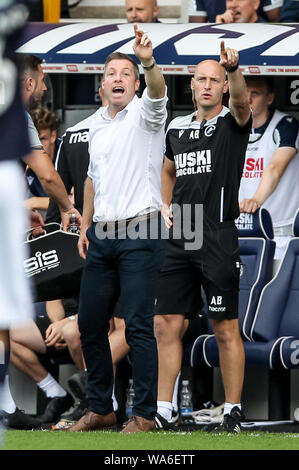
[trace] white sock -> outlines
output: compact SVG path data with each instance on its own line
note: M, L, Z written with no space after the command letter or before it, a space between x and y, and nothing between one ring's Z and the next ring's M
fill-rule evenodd
M16 410L16 405L10 391L9 380L9 379L8 375L6 375L3 383L1 389L1 404L0 409L1 409L7 413L11 414L15 412Z
M178 389L181 372L179 372L178 376L177 376L174 388L173 396L172 401L172 406L174 411L177 412L178 410Z
M37 383L38 387L42 389L45 393L47 397L61 397L66 396L67 393L54 378L53 378L51 374L48 374L42 381Z
M118 409L118 401L116 400L115 393L115 386L113 385L112 397L113 403L113 409L115 413Z
M224 407L224 415L226 414L230 414L231 411L235 406L239 408L241 412L241 406L240 402L239 404L234 404L227 402L225 402Z
M157 404L157 411L162 417L168 421L170 421L172 416L172 403L163 401L158 401Z

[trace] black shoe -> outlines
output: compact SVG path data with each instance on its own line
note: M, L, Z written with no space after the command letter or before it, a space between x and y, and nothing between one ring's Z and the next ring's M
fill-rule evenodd
M61 420L67 422L75 422L79 420L83 415L88 407L88 401L89 400L85 399L79 402L70 413L65 413L61 415Z
M87 393L87 373L84 371L79 371L72 375L68 380L68 386L71 392L74 396L80 400L82 400L86 399Z
M223 418L223 420L221 424L211 431L213 433L241 433L241 421L245 419L245 417L241 410L236 406L231 409L230 414L225 414Z
M123 408L118 408L115 412L117 420L117 424L122 425L126 421L128 421L126 414Z
M158 413L157 413L155 417L155 421L156 429L159 430L173 430L174 428L172 423L168 421Z
M39 419L32 416L16 408L15 413L7 413L2 410L0 411L1 416L1 420L5 427L15 429L22 430L41 429L41 422Z
M41 423L50 423L57 422L60 418L61 415L74 405L74 400L72 396L67 392L66 396L62 397L54 397L48 398L46 407L42 415L37 417Z

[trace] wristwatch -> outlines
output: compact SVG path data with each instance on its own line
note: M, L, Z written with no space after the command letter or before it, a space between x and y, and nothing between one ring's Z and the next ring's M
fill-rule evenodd
M141 64L144 70L149 70L153 69L156 64L156 62L153 56L153 63L151 65L147 66L143 65L141 61Z

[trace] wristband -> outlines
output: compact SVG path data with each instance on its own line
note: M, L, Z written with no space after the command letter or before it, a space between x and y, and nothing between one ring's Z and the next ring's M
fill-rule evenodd
M226 68L226 72L230 73L236 71L239 67L239 61L235 66Z
M146 66L141 63L142 66L144 70L149 70L153 69L156 64L154 57L153 59L153 63L151 65L147 66Z

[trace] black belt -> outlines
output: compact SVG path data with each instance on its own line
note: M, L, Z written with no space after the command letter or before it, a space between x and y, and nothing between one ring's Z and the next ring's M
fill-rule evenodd
M129 225L130 222L134 221L137 223L158 217L158 216L161 212L157 210L158 211L153 211L145 214L143 215L136 216L131 218L108 222L96 222L96 224L101 224L104 231L111 229L116 229L120 227L123 228Z

